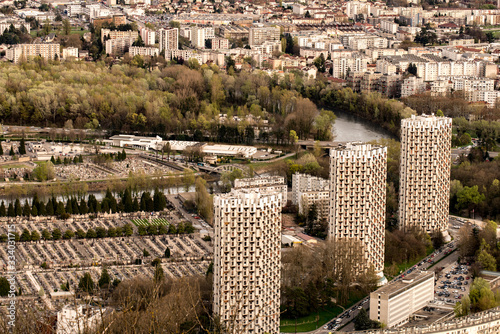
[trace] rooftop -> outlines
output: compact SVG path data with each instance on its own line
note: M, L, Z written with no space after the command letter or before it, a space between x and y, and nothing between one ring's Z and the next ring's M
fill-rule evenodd
M376 290L373 294L382 295L386 295L390 297L397 295L417 285L430 278L430 277L434 277L434 272L417 270L404 277L405 278L394 283L387 285Z

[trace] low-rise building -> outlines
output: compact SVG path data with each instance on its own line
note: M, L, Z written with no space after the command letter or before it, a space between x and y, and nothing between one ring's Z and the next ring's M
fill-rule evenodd
M144 56L158 56L159 54L159 49L155 47L137 47L131 46L129 49L129 54L132 58L133 57L137 55Z
M60 50L60 44L52 43L41 43L37 44L18 44L6 50L6 58L14 62L14 63L18 63L22 56L26 59L33 57L39 56L45 59L58 59L61 57Z
M426 306L428 302L434 300L434 272L420 271L415 271L407 276L403 279L394 283L380 288L370 294L370 319L384 323L389 328L401 325L407 322L411 314Z

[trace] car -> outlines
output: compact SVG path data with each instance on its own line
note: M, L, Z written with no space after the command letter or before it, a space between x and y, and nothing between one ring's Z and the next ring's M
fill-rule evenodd
M362 305L360 305L356 308L359 310L363 309L362 308Z

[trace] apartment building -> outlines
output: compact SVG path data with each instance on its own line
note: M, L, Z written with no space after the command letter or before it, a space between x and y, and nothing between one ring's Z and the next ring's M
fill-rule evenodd
M229 40L225 38L212 38L211 41L211 49L215 50L222 49L229 49Z
M13 25L15 29L19 29L20 31L24 26L24 28L29 35L30 31L30 24L26 24L25 22L4 22L0 23L0 35L2 35L6 30L10 29L11 25Z
M205 48L206 33L205 28L196 26L191 27L191 43L194 47L199 48Z
M119 39L126 38L133 39L134 41L138 39L139 33L136 31L121 31L106 29L101 29L101 40L104 44L106 38L109 39Z
M345 146L340 146L330 151L330 196L329 229L328 233L330 240L343 239L359 240L362 247L364 262L360 263L358 269L363 271L372 266L377 274L382 278L384 265L386 182L387 156L387 148L382 146L358 143L349 143Z
M249 46L256 45L260 45L267 41L280 41L280 34L281 32L279 27L265 26L252 26L249 31Z
M363 92L367 92L378 91L378 88L379 80L383 75L382 73L378 72L365 72L363 75L360 86L361 91Z
M18 44L6 50L6 58L11 61L15 63L19 62L21 58L27 59L31 57L39 56L45 59L60 59L61 55L60 50L60 44L49 44L39 43L37 44Z
M283 200L283 206L285 206L287 201L287 197L288 187L285 178L281 176L268 176L264 177L258 177L252 178L236 179L234 182L234 189L254 189L256 190L263 189L267 192L273 192L280 193Z
M452 118L425 115L417 116L413 115L409 118L403 119L401 123L400 193L399 198L399 211L400 227L406 231L414 228L421 229L430 234L437 231L446 232L448 225L451 154Z
M67 47L62 50L62 58L65 59L74 58L78 58L79 56L79 52L78 48L72 47Z
M321 218L327 218L329 211L329 180L306 174L296 173L292 175L292 203L298 206L299 213L306 214L312 204L315 204L318 211L318 216Z
M118 38L116 39L110 39L106 40L105 45L105 49L107 54L110 55L117 57L123 56L126 52L129 52L129 48L131 47L135 40L134 38Z
M377 90L382 94L390 98L399 97L400 95L402 78L401 74L395 74L391 75L383 74L378 80L378 85Z
M220 33L224 38L231 39L229 38L237 39L248 38L249 36L249 29L248 27L240 26L222 26L220 29Z
M365 57L360 54L355 54L351 57L347 57L337 58L332 59L333 72L332 76L336 78L346 78L349 72L349 71L360 72L366 72L369 59Z
M279 333L280 305L280 278L281 216L282 198L280 193L269 192L253 189L233 189L230 193L214 196L214 286L213 312L219 316L228 333Z
M140 35L145 45L154 45L155 43L156 36L156 32L147 28L142 27L141 29L140 27Z
M165 58L168 60L171 59L171 55L172 51L178 50L179 30L178 28L173 28L169 29L159 29L159 50L160 52L164 51Z
M430 271L414 271L403 279L394 283L380 288L370 294L370 319L384 323L389 328L402 325L408 322L410 315L426 306L430 301L434 300L434 272Z
M380 29L384 32L390 33L392 34L396 34L396 33L399 29L399 24L398 24L393 21L382 20L380 23Z
M402 80L401 89L401 96L402 98L417 94L419 94L425 92L426 88L423 78L419 78L414 76L410 76L408 77L407 77Z
M153 47L137 47L131 46L129 49L129 54L132 58L133 57L137 55L154 57L152 56L159 56L159 48Z

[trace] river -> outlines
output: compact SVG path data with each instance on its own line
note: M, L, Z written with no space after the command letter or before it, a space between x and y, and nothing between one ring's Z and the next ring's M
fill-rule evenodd
M396 139L392 134L379 126L374 124L359 117L339 110L333 110L337 117L332 130L335 140L341 142L358 141L365 142L385 138L391 138Z
M373 124L357 116L338 110L334 110L334 112L337 117L332 130L336 141L344 142L353 141L361 141L363 142L375 140L383 138L395 138L393 135L379 126ZM184 186L179 186L177 187L172 187L164 190L164 194L174 194L185 191ZM104 192L89 192L89 194L93 194L99 201L104 197ZM27 200L31 203L31 197L26 197L24 196L19 198L22 204ZM7 204L12 201L8 198L2 197L0 201L4 200ZM57 200L66 200L64 196L57 196ZM191 185L189 191L193 192L195 187ZM48 200L48 196L41 199L45 201ZM217 184L211 184L217 189Z

